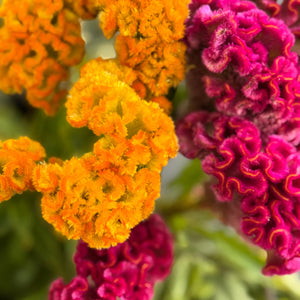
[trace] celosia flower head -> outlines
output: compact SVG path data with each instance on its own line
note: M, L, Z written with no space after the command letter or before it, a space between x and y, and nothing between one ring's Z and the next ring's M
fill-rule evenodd
M280 137L275 135L270 136L264 147L261 141L259 131L253 123L237 117L228 117L218 113L194 112L178 123L177 132L179 139L181 152L191 159L197 157L202 159L203 170L217 179L217 183L212 187L219 202L228 202L224 208L229 213L236 212L239 218L241 229L245 236L254 243L266 250L268 254L268 259L263 271L265 275L282 274L288 274L299 270L300 242L298 232L300 224L299 205L300 201L299 172L300 156L295 147ZM223 209L220 204L219 209Z
M298 55L290 50L294 43L294 36L282 21L270 17L264 12L260 10L251 1L206 1L194 1L190 4L191 16L186 22L187 29L185 38L188 48L187 60L190 66L187 79L193 107L213 109L226 114L244 117L254 122L261 132L263 141L266 142L269 134L279 134L283 136L295 145L299 142L291 128L298 125L299 113L298 108L300 87L298 79Z
M98 59L90 62L83 68L80 80L72 87L67 103L67 117L70 124L77 127L88 126L100 139L94 144L93 151L80 158L72 158L61 165L55 164L46 164L36 167L33 178L36 190L43 193L42 204L43 217L59 231L69 238L76 239L80 238L88 243L90 247L101 248L106 248L124 241L128 238L131 229L150 215L153 210L155 200L159 197L160 189L160 173L170 157L175 157L177 150L177 141L172 120L162 111L156 103L149 103L141 99L126 82L130 83L135 80L135 74L128 68L118 66L115 61L105 61Z
M50 1L39 0L9 1L4 0L1 7L0 16L3 21L3 25L0 29L1 42L0 49L1 58L0 67L0 89L7 93L20 93L25 89L27 99L33 106L41 108L48 114L55 113L66 92L59 84L68 79L68 68L80 62L84 53L84 43L80 35L81 31L78 17L71 11L64 7L64 3L62 0Z
M105 36L109 38L119 31L115 45L117 57L122 65L125 65L135 70L140 84L143 84L146 92L143 98L150 100L154 97L162 96L167 94L170 87L176 87L184 77L185 51L185 47L181 40L184 34L184 21L188 14L187 1L168 0L160 1L143 1L137 0L117 1L95 0L100 11L99 17L101 27Z
M299 8L299 1L295 0L285 0L278 2L274 0L255 0L254 2L261 8L269 13L270 16L276 18L283 20L291 30L296 37L299 38L300 34Z
M103 250L97 250L89 248L86 243L79 241L74 259L76 266L77 275L69 284L65 285L61 279L54 281L51 286L49 296L49 300L60 300L85 299L94 300L99 299L148 300L152 298L154 285L157 280L163 280L170 272L173 259L173 248L171 235L161 218L157 215L151 215L147 220L141 223L132 230L130 237L127 241L114 247Z

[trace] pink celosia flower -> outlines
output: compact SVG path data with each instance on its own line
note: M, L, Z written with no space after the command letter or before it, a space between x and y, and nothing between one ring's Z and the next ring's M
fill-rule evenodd
M69 284L65 285L61 279L58 279L52 283L49 295L49 300L92 300L111 299L134 300L147 300L152 298L153 294L153 286L156 281L164 279L170 272L173 260L173 242L172 237L162 219L157 215L151 215L149 219L141 223L132 230L130 237L127 241L109 249L98 250L89 248L86 243L79 241L74 259L76 265L77 275Z
M254 1L259 7L268 12L271 16L275 18L282 19L290 28L297 38L300 36L300 25L299 14L300 2L297 0L285 0L281 1L271 0L254 0Z
M283 21L271 18L264 12L256 7L254 3L247 1L209 0L195 0L190 4L191 16L186 22L186 33L185 40L188 47L187 52L187 59L190 66L187 78L192 107L203 109L216 110L225 114L235 116L241 116L252 121L260 130L263 143L267 141L269 134L276 134L281 135L296 146L300 143L293 130L295 126L299 128L299 107L300 91L298 58L296 53L290 51L294 43L294 36L289 30Z
M235 224L237 231L242 231L245 236L254 243L266 250L268 254L268 260L263 272L267 275L292 273L300 269L300 154L294 146L287 142L281 137L274 135L270 135L264 147L261 141L259 131L253 123L238 117L229 117L219 113L200 112L190 114L177 124L177 132L180 144L180 151L189 158L198 158L202 159L203 170L217 179L216 184L212 186L218 201L225 203L224 208L228 212L238 214L240 221ZM224 210L220 204L218 209Z

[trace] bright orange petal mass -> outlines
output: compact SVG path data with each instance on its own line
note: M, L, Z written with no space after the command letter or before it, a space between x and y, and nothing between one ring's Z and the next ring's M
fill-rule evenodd
M0 28L0 35L1 39L0 48L1 61L0 62L0 89L7 93L21 93L24 88L28 100L33 106L41 108L48 114L52 114L56 112L66 92L60 85L61 82L67 80L69 75L68 68L80 62L84 53L84 42L81 36L81 30L78 18L72 11L64 7L64 2L61 0L52 1L34 0L26 0L22 1L14 0L4 0L0 10L0 16L4 25Z
M119 31L115 45L117 57L121 64L129 67L136 71L138 79L146 88L143 99L150 100L154 97L163 96L167 95L169 88L177 86L184 76L185 60L185 47L181 40L184 34L184 22L188 15L188 0L183 1L173 0L133 0L117 1L95 0L99 10L100 25L106 37L111 38L115 32ZM142 88L135 83L133 88Z
M35 188L43 193L42 202L42 211L44 219L50 223L69 239L82 239L95 248L106 248L124 241L128 238L131 229L152 212L155 199L159 197L160 181L160 174L146 169L139 170L133 177L120 174L117 169L99 167L97 163L102 158L89 153L88 155L80 159L74 158L65 162L63 166L48 164L39 165L35 168L33 177Z
M173 122L156 103L149 103L141 99L130 86L136 79L135 73L129 68L117 65L117 61L96 59L86 64L82 70L80 78L71 90L66 104L67 110L67 118L71 125L78 127L87 126L100 138L94 145L93 151L80 158L73 158L61 164L53 163L39 165L34 169L33 180L35 188L43 194L42 203L43 217L65 236L74 239L82 239L88 243L90 247L105 248L115 245L126 240L132 228L150 215L153 210L155 201L159 197L160 189L160 173L170 157L174 157L177 152L177 140L175 135Z
M17 140L8 140L1 143L0 152L0 202L11 198L16 193L21 193L28 189L32 189L32 173L35 165L45 157L45 152L42 146L38 143L26 137L22 137Z

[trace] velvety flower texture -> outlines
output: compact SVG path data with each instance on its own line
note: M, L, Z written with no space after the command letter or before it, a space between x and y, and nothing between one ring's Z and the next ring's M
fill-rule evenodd
M299 129L299 101L300 91L298 57L291 49L294 44L294 36L283 21L271 18L264 12L258 9L253 2L248 1L208 0L194 0L190 5L191 14L186 23L186 36L188 69L187 80L193 107L200 109L215 109L220 112L234 116L241 116L252 121L259 128L264 144L268 139L269 134L279 134L297 147L299 143L299 135L295 133L295 128Z
M229 117L219 113L195 112L190 114L177 125L177 132L180 143L180 151L189 158L198 158L202 159L203 170L207 173L213 175L217 180L216 184L212 186L218 201L228 203L224 208L230 213L240 206L241 226L242 232L254 243L266 250L268 254L267 263L262 272L267 275L291 273L300 270L300 240L299 236L300 224L300 153L289 143L279 136L271 135L265 146L262 146L259 131L253 123L237 117Z
M44 219L52 225L69 239L81 239L94 248L108 248L126 240L132 228L148 217L153 212L155 200L160 196L160 172L167 163L169 158L174 157L177 153L177 141L173 122L159 107L156 103L149 103L139 97L136 93L127 83L132 83L136 76L128 67L119 66L115 60L107 60L97 59L89 62L81 69L81 77L71 90L67 103L67 120L75 127L88 126L99 138L91 151L80 158L73 158L60 164L56 163L39 165L34 169L33 180L36 190L42 193L42 211Z
M30 104L36 107L41 108L48 114L54 114L59 107L59 105L66 94L66 90L61 86L61 82L67 80L69 76L68 68L80 62L84 54L84 42L81 36L81 29L78 17L74 12L64 6L64 1L60 0L47 1L43 0L3 0L0 10L0 17L3 24L0 29L0 35L1 39L0 50L1 59L0 64L0 89L7 93L21 93L26 89L26 97Z
M35 165L44 159L45 155L45 150L40 144L26 137L20 137L18 140L10 139L3 142L0 141L0 202L11 198L14 194L23 192L29 189L33 190L32 178L31 177Z
M117 299L128 300L147 300L152 298L153 294L153 287L156 281L164 279L170 272L173 260L173 244L172 237L162 219L157 215L151 215L147 220L141 223L136 227L132 231L129 239L125 242L109 249L101 250L91 249L83 241L78 243L77 250L74 259L76 266L77 275L70 283L65 285L61 279L54 281L51 286L48 300L102 300L106 299L113 300Z
M282 19L290 28L293 33L298 38L300 35L300 25L299 14L300 2L297 0L288 0L278 1L278 2L274 0L255 0L254 2L261 8L269 13L271 17Z
M185 58L185 46L181 40L184 35L184 21L188 15L188 0L145 0L129 0L119 1L95 0L96 4L99 8L100 25L106 38L110 38L118 31L115 46L117 57L121 64L133 69L137 75L137 82L139 86L143 86L144 93L141 97L147 100L151 100L155 97L161 97L167 95L169 88L177 86L184 76ZM164 102L167 101L165 97Z

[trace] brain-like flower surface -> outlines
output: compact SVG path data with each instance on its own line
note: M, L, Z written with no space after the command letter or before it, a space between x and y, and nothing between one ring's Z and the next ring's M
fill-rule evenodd
M300 34L300 29L299 10L300 4L298 0L285 0L281 1L269 0L255 0L254 2L261 8L269 13L272 17L280 19L284 21L290 28L294 35L298 38L299 38Z
M20 93L26 89L26 96L31 105L41 108L48 114L55 113L66 93L60 83L67 80L69 75L68 68L80 62L84 53L84 42L81 36L81 30L78 16L64 6L64 2L60 0L47 1L41 0L26 0L22 1L14 0L4 0L0 10L0 15L3 24L0 29L1 42L0 49L1 58L0 65L0 89L7 93Z
M153 287L156 281L164 279L170 272L173 260L173 244L172 237L166 226L162 220L158 215L151 215L147 220L141 223L136 227L132 231L129 239L125 242L109 249L99 250L89 248L84 242L79 241L74 259L76 265L77 275L69 284L65 285L61 279L54 281L50 289L49 300L71 300L79 299L94 300L99 299L147 300L152 298L153 292Z
M293 129L299 126L299 99L300 91L298 63L297 53L290 52L295 40L293 35L283 21L271 18L264 12L256 7L254 3L247 1L234 1L220 0L204 1L194 1L190 4L191 14L186 23L186 33L185 40L188 47L187 52L187 59L190 66L187 78L192 106L204 109L213 109L228 115L241 116L254 122L260 131L262 140L266 142L269 134L280 134L297 147L299 141Z
M3 142L0 141L0 202L11 198L16 193L21 193L28 189L33 189L31 177L34 168L37 163L44 159L45 155L45 151L41 145L37 142L35 142L26 137L21 137L16 140L7 140Z
M240 207L240 225L243 233L254 243L266 250L268 254L268 260L263 272L267 275L292 273L300 269L299 259L300 253L300 241L299 237L300 221L299 207L300 203L300 175L299 171L300 155L296 148L279 136L271 135L265 146L262 146L259 131L250 121L235 117L228 117L218 113L194 112L178 123L177 129L180 145L180 151L189 158L198 158L202 159L203 170L217 179L217 183L212 187L219 201L228 203L226 210L235 210L236 206Z

